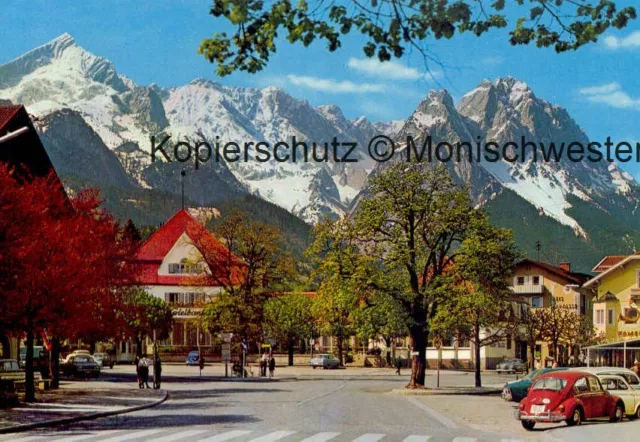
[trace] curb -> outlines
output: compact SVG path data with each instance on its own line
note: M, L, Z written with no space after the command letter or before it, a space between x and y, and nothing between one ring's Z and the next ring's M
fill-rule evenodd
M66 418L57 419L33 423L27 424L22 424L9 427L0 428L0 434L15 433L28 431L34 429L75 423L81 421L90 420L128 413L154 407L166 401L169 395L168 391L164 390L164 395L157 401L150 403L116 410L87 414Z
M478 396L497 395L501 394L501 389L497 388L484 388L480 389L470 388L441 388L437 389L431 388L426 388L424 389L395 389L391 390L391 394L411 396L424 396L447 395L476 395Z

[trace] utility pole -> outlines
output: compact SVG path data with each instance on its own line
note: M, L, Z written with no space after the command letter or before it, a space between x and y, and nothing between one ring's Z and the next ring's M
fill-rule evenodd
M186 172L184 168L181 172L181 197L182 209L186 208L185 207L185 200L184 183L184 179L186 175Z
M539 240L537 240L535 244L535 246L537 253L537 261L540 261L540 256L541 244Z

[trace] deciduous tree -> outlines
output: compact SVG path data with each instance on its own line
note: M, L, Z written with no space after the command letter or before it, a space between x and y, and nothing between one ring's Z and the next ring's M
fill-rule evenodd
M596 41L601 34L611 27L619 29L626 27L630 19L636 19L636 10L632 7L617 8L616 2L609 0L548 0L514 1L510 15L505 12L505 0L371 0L338 2L277 0L269 3L257 0L214 0L210 13L215 17L223 17L234 29L233 33L218 32L202 42L199 51L208 61L217 64L217 75L224 76L236 71L258 72L262 70L276 50L279 36L291 44L298 43L308 46L316 40L325 41L330 53L340 48L346 35L354 33L363 36L363 52L368 57L375 57L382 62L401 57L410 49L418 50L429 63L438 59L432 51L432 42L443 38L450 39L467 32L479 36L494 28L509 28L508 41L513 45L526 45L534 42L537 47L552 47L558 52L572 50Z
M129 335L133 337L137 345L137 352L138 356L142 356L142 343L145 338L154 336L155 330L155 338L159 340L163 340L168 338L170 333L173 321L173 315L170 306L163 300L149 293L142 288L138 287L131 287L123 296L123 306L121 314L122 319L125 321Z
M294 345L296 341L312 337L314 326L314 318L312 313L313 301L308 297L300 293L289 293L281 296L273 297L266 301L264 308L264 329L266 336L276 339L279 343L284 343L287 349L288 357L288 365L293 367Z
M441 287L441 307L435 315L432 328L437 331L438 329L468 331L474 348L475 374L475 387L481 387L480 351L482 347L489 346L512 338L517 329L522 311L519 304L513 300L513 296L507 280L513 273L518 255L512 234L509 230L498 228L490 224L487 217L478 211L473 218L470 235L464 240L458 250L455 263L441 279L444 283Z
M391 292L410 319L409 328L412 350L416 353L412 360L412 371L408 388L420 388L424 386L426 363L426 346L430 323L437 312L439 301L438 294L439 278L456 257L456 246L468 237L475 211L470 198L466 190L455 185L446 169L442 167L431 168L419 163L394 165L386 171L375 175L371 178L368 191L371 196L362 200L354 218L358 239L366 255L374 258L385 272L399 276L396 282L400 289Z

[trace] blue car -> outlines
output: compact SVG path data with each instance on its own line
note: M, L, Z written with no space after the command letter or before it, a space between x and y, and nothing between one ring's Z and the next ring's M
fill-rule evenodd
M194 365L199 365L200 355L199 356L199 351L195 350L191 351L190 351L186 358L186 362L185 360L187 366Z
M532 371L526 376L519 380L509 382L504 385L501 396L506 401L512 401L519 402L527 396L529 388L536 379L542 375L549 372L567 370L567 367L558 367L556 368L546 368L536 369Z

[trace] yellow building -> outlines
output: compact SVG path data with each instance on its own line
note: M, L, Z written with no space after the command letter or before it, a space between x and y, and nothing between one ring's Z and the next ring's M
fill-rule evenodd
M630 366L636 358L640 358L640 352L637 348L640 344L640 252L632 255L605 256L592 270L597 274L584 285L596 291L597 296L594 302L593 321L601 344L591 348L590 357L593 363L600 365Z
M512 288L514 295L529 304L530 308L547 308L554 304L559 307L569 309L583 315L591 316L594 292L582 285L589 279L589 275L573 272L569 263L562 263L558 266L543 262L530 259L524 259L517 264L515 273L513 277ZM537 342L536 358L544 366L551 366L556 359L561 363L568 363L569 350L561 345L559 351L559 355L553 355L553 349L544 342Z

